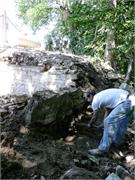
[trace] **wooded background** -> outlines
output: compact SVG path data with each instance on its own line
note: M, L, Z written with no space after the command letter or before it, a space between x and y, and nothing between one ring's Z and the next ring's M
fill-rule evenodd
M92 56L104 61L108 61L111 65L114 68L120 72L125 74L127 71L127 66L133 59L134 49L135 39L134 41L135 19L135 15L134 11L135 7L135 0L71 0L15 0L18 8L18 16L23 19L24 23L30 26L35 32L42 27L49 23L55 19L57 23L55 29L48 36L47 42L47 46L49 50L54 50L54 44L56 45L55 49L61 50L65 47L73 53L79 55L85 55ZM65 36L66 38L66 46L65 43ZM133 73L132 76L133 79Z

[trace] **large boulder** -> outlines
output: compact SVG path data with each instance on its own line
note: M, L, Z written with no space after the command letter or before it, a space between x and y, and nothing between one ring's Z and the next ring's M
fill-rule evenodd
M42 127L53 123L60 124L58 127L62 127L61 125L68 124L69 125L71 121L71 116L77 112L81 111L85 102L84 93L87 89L87 88L92 89L99 91L108 87L112 87L116 81L119 82L121 77L115 75L115 79L111 73L114 74L114 70L110 67L101 63L91 63L93 59L66 54L62 54L58 52L54 53L36 50L26 49L28 50L20 49L9 49L1 53L0 60L1 66L0 77L5 76L7 80L3 82L3 78L0 78L0 95L5 95L9 94L18 97L17 99L22 98L22 96L27 96L27 100L25 106L20 114L21 119L25 120L27 125L31 124L37 128L38 126ZM5 113L3 108L1 112ZM18 104L16 101L14 104Z
M81 91L77 90L72 92L67 92L61 95L55 95L50 98L42 100L42 102L37 106L35 108L32 113L32 122L40 123L44 125L46 125L53 122L53 121L58 120L58 121L63 120L72 115L74 111L78 110L82 108L84 103L83 93Z

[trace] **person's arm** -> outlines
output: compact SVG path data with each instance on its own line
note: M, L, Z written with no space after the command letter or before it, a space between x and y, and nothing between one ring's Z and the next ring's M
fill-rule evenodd
M105 108L104 119L108 116L111 111L111 109L109 109Z
M97 110L95 111L94 111L91 119L88 124L90 127L93 123L94 122L95 122L97 118L98 112L98 110Z
M106 109L105 107L104 119L108 116L111 111L110 109ZM98 129L103 128L103 121L100 125L96 126Z

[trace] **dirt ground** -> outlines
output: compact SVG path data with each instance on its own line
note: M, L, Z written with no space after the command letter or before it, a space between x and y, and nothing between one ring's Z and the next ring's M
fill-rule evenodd
M96 148L99 142L102 135L102 129L93 128L88 128L87 126L83 126L82 121L76 123L75 129L74 133L70 132L66 137L60 136L56 138L54 134L47 134L45 128L34 129L25 127L23 124L19 124L16 119L8 119L8 123L6 123L6 128L4 124L4 128L8 131L7 143L1 145L1 179L60 179L66 171L74 167L78 167L86 170L90 173L88 177L86 172L84 176L83 174L83 179L100 179L104 179L113 172L115 173L117 165L120 165L129 171L130 174L134 176L135 161L134 156L134 135L128 132L126 135L125 142L121 147L117 148L112 147L109 153L103 156L95 157L88 154L88 150L91 148ZM82 179L82 176L77 175L73 179ZM11 140L13 138L13 145L12 145ZM56 130L59 131L59 129ZM3 144L3 138L2 141Z

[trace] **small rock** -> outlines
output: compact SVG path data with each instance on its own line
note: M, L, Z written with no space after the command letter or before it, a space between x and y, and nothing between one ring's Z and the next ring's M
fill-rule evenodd
M64 175L60 177L60 180L67 179L98 179L100 178L96 176L94 172L89 171L83 168L76 167L72 167L74 168L69 169Z
M122 179L132 180L133 177L132 177L126 169L119 165L116 167L116 174Z
M43 175L42 177L41 175L40 180L46 180L46 179Z

